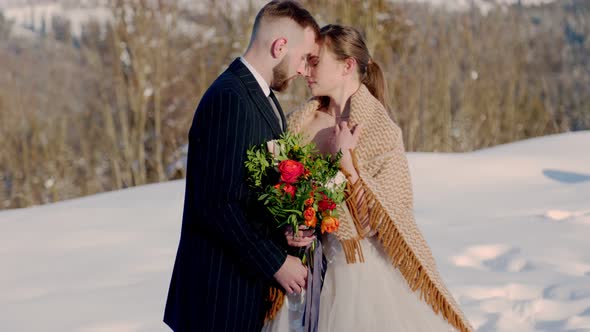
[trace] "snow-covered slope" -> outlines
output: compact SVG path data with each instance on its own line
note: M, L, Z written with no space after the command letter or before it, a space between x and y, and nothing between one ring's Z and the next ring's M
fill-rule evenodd
M579 132L533 139L466 154L411 153L409 157L415 190L417 220L432 248L442 275L478 331L590 331L590 132ZM0 212L0 331L167 331L161 320L179 236L183 199L184 181L177 181L114 192L38 207Z

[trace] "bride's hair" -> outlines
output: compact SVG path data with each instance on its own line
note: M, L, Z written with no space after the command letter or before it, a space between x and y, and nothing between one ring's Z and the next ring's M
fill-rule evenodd
M387 108L386 102L387 98L387 88L383 73L380 66L372 59L364 39L359 31L351 27L331 24L325 26L320 29L320 36L324 44L335 56L337 60L342 61L348 58L354 58L357 63L358 73L362 83L365 84L374 97L377 99Z

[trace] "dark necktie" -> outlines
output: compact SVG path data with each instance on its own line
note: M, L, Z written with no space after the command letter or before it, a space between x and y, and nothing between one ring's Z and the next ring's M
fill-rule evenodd
M267 97L273 110L274 111L280 125L281 129L284 129L284 126L280 112L277 105L278 105L278 101L272 90L271 91L268 97Z

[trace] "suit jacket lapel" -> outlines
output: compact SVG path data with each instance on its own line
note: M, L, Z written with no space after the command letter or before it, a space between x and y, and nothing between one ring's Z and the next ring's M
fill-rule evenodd
M260 112L276 136L280 136L283 130L279 125L278 120L267 98L264 94L260 86L255 78L245 65L237 58L229 67L230 71L237 75L238 77L246 87L252 100L256 105L256 107ZM280 108L280 105L276 106ZM283 117L281 110L281 116Z

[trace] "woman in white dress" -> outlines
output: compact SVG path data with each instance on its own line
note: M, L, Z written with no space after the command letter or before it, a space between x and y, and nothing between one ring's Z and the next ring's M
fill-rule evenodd
M362 36L354 28L335 25L329 25L321 29L321 44L318 54L309 59L310 67L307 79L313 98L288 116L289 131L302 133L316 144L320 153L343 153L341 168L348 182L347 202L338 207L340 215L340 229L335 233L322 235L323 248L328 264L320 299L318 330L322 332L343 331L400 331L404 332L465 331L473 330L439 276L431 253L414 221L410 178L399 127L392 121L385 106L385 82L380 68L371 58ZM287 295L272 320L267 321L263 331L304 331L302 320L304 304L299 295ZM300 241L305 243L308 238L298 239L289 234L287 238L291 245L297 246Z

